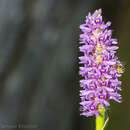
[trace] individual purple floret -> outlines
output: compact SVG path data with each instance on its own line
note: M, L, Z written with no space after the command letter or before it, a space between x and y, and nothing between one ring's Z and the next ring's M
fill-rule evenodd
M79 63L83 65L80 68L79 74L84 78L80 81L80 85L82 89L80 92L81 102L81 111L82 111L81 115L88 116L92 116L94 115L99 116L100 112L99 113L99 109L104 108L110 106L109 101L111 99L115 100L115 101L120 103L121 101L121 95L117 93L120 89L121 81L118 80L118 76L119 78L123 72L122 65L118 59L115 55L116 51L118 47L114 45L118 43L116 39L111 38L112 34L112 30L109 30L109 25L110 27L111 23L109 20L106 24L102 21L101 10L101 9L95 11L91 16L90 12L86 18L85 23L85 24L80 25L80 29L82 30L83 34L80 35L80 48L79 46L80 51L84 54L83 56L79 57L80 61Z

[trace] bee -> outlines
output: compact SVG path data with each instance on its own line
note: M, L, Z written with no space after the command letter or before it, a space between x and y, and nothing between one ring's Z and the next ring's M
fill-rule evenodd
M124 63L120 62L119 62L115 65L113 65L113 68L117 69L118 73L124 73L124 65L125 67Z

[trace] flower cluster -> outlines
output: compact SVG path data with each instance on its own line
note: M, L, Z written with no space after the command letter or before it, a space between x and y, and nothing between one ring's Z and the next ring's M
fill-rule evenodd
M80 92L81 102L81 111L82 111L81 115L87 116L91 116L94 115L99 116L100 112L98 111L102 108L105 108L109 106L109 100L112 99L118 102L121 102L121 96L118 92L120 89L121 81L118 80L118 76L119 78L123 72L123 67L121 63L115 55L116 51L118 47L114 45L118 43L116 39L111 38L112 34L112 30L109 30L109 25L110 27L111 23L109 20L107 23L102 22L101 9L95 11L91 16L90 12L86 18L85 24L80 25L80 29L82 30L83 34L80 35L80 45L79 49L84 55L79 57L80 62L78 63L82 64L82 68L81 66L80 69L79 73L83 78L84 79L80 80L80 85L82 89Z

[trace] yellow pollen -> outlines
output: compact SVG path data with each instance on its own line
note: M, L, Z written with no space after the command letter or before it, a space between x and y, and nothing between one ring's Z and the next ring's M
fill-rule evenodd
M105 61L107 58L108 57L104 57Z
M99 22L99 20L96 20L96 22Z
M103 40L105 38L101 37L100 39Z
M104 72L104 69L100 70L103 72Z
M105 77L104 79L101 80L104 81L105 81Z
M94 109L94 107L91 107L91 109Z
M102 83L102 85L105 85L105 83Z
M90 76L93 78L94 78L94 75Z
M101 50L101 48L97 47L96 46L96 50L100 52Z
M105 96L100 96L100 98L103 98Z
M96 57L96 62L97 60L100 64L101 62L102 61L100 57Z

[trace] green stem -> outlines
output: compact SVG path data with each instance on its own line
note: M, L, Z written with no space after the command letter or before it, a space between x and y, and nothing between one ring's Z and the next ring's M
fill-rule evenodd
M103 108L99 110L100 114L100 115L96 117L96 130L104 130L104 123L105 113L105 109Z

